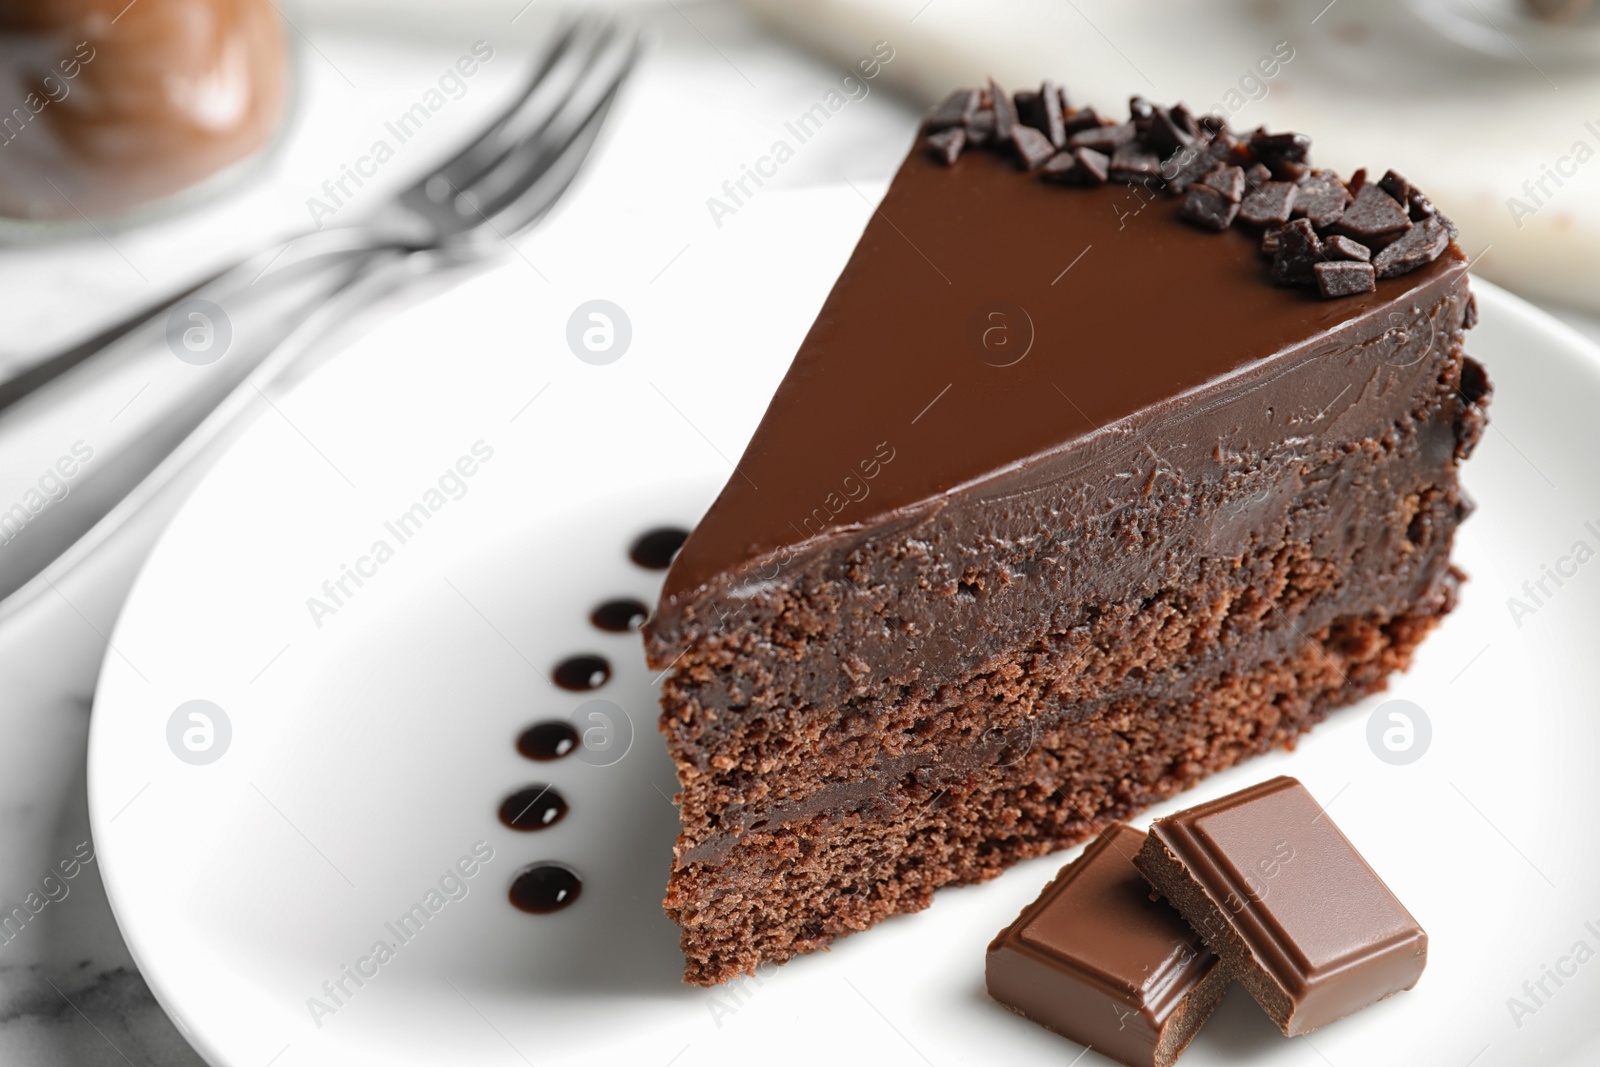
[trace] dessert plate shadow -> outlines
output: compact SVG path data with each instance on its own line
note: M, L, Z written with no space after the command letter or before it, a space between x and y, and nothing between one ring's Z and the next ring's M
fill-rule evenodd
M859 1062L1065 1064L1082 1050L1000 1008L982 994L984 948L1074 852L1024 863L987 885L943 891L932 907L721 990L681 986L675 932L659 909L676 826L673 771L655 727L655 691L635 634L597 629L590 612L614 597L652 602L662 575L629 559L633 539L656 526L692 526L729 472L871 209L851 187L765 193L659 277L589 239L581 213L557 220L531 249L549 283L518 261L396 317L318 373L226 455L167 530L136 584L106 652L89 745L90 806L98 858L118 922L154 994L203 1056L217 1067L566 1063L662 1064ZM1479 283L1481 322L1469 344L1496 380L1492 427L1464 476L1480 507L1462 533L1458 560L1472 576L1459 607L1387 695L1337 714L1298 746L1213 778L1167 811L1285 772L1303 780L1431 935L1431 965L1417 988L1304 1039L1282 1039L1237 989L1186 1054L1185 1065L1404 1062L1495 1064L1592 1062L1600 982L1586 967L1600 943L1600 859L1570 832L1600 817L1600 661L1600 472L1600 354L1528 305ZM565 864L582 885L550 914L517 911L508 896L517 873L535 863ZM510 830L496 815L506 797L528 786L552 786L566 811L537 832ZM518 733L542 720L576 720L585 743L549 763L519 755ZM1393 699L1431 726L1419 757L1404 764L1368 737L1388 724ZM602 365L581 344L592 300L630 335ZM577 654L602 657L610 672L598 689L572 692L553 683L558 665Z

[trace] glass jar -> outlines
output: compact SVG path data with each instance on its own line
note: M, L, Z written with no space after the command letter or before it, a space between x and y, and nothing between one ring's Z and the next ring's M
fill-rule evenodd
M115 219L140 211L212 179L260 152L271 140L286 111L289 59L282 19L271 0L5 0L0 5L0 218L45 223Z

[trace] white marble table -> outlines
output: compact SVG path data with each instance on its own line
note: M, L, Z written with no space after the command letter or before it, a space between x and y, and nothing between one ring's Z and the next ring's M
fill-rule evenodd
M336 13L299 24L309 37L300 118L285 150L250 187L186 216L142 229L41 248L0 250L0 292L5 293L8 331L0 345L0 371L25 363L252 245L307 224L305 201L381 117L404 106L455 56L479 37L495 41L503 61L489 68L411 160L383 180L395 183L474 127L518 75L518 53L539 28L536 17L511 23L522 0L477 0L463 7L462 25L446 33L397 17L379 37L352 20L353 0ZM23 906L53 868L89 841L83 758L95 678L122 595L138 559L117 560L85 587L65 590L0 629L0 912ZM44 1067L200 1063L151 997L120 937L92 862L34 917L0 944L0 1063ZM690 215L770 139L768 134L821 97L842 73L782 42L736 5L712 2L651 8L643 15L659 29L660 44L625 106L633 116L655 109L662 122L697 119L697 150L670 161ZM783 173L780 181L793 184L887 177L907 144L915 112L884 91L859 100Z

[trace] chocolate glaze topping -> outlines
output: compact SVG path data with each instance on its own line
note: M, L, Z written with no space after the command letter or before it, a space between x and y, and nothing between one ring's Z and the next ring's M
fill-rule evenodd
M942 507L952 493L998 480L1067 449L1103 450L1132 435L1130 419L1153 420L1203 386L1245 397L1268 377L1293 376L1315 414L1352 382L1347 365L1320 367L1314 354L1354 343L1414 345L1393 323L1395 305L1430 310L1465 278L1466 258L1449 239L1437 257L1397 276L1376 268L1371 288L1358 292L1347 273L1318 278L1323 235L1303 216L1266 233L1272 267L1263 268L1259 228L1235 224L1218 233L1183 221L1183 199L1116 182L1064 191L1021 168L1008 153L965 152L952 168L922 151L910 154L869 223L739 464L749 478L731 480L671 565L659 610L644 628L657 670L678 653L683 611L710 596L722 613L815 553L898 517L908 521ZM1286 192L1271 190L1272 174L1303 177L1303 140L1274 135L1253 139L1260 161L1246 168L1241 214L1254 178L1274 201L1253 208L1258 217L1295 209ZM1218 427L1198 418L1184 452L1162 454L1185 471L1217 449ZM1246 400L1237 415L1243 439L1265 441L1282 432L1271 411L1255 411ZM784 417L822 411L830 413L827 426L800 425ZM1238 188L1238 176L1219 177L1224 199ZM1312 289L1319 286L1350 295L1323 301ZM1288 285L1265 284L1263 270L1281 272ZM1125 136L1100 123L1079 133ZM1352 386L1333 409L1362 395ZM1180 423L1163 431L1182 440Z

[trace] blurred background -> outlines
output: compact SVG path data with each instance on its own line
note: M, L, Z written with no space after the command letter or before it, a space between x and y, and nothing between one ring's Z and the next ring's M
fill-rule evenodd
M606 196L612 225L592 238L615 253L617 270L649 279L685 257L718 257L716 201L799 115L831 97L844 102L763 188L884 182L911 144L919 112L953 88L993 75L1012 88L1060 79L1076 103L1119 115L1131 93L1228 113L1234 126L1309 131L1318 165L1400 169L1456 220L1476 270L1600 340L1600 6L1589 0L1167 0L635 0L582 7L618 11L647 30L651 46L620 96L587 172L569 196ZM493 118L526 80L528 59L570 9L541 0L0 0L0 399L100 333L290 236L351 221L427 172ZM129 552L69 606L8 621L0 632L0 721L9 736L0 774L0 900L14 900L37 869L87 835L81 762L95 673L137 553ZM198 1064L151 999L119 938L93 871L49 918L57 934L0 949L0 1061L9 1064ZM865 56L877 59L876 77L853 78ZM537 250L537 230L516 241Z

